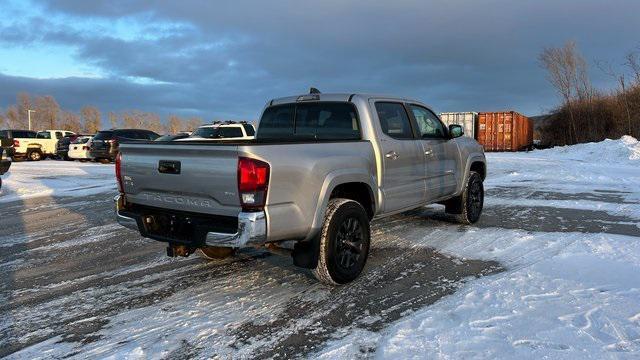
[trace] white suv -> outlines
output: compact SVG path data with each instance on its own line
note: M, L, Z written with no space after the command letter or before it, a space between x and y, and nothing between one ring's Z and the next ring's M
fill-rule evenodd
M189 137L177 140L178 141L209 140L225 141L236 140L251 140L255 138L255 130L253 125L244 122L240 123L227 122L223 123L217 123L204 125L195 130Z

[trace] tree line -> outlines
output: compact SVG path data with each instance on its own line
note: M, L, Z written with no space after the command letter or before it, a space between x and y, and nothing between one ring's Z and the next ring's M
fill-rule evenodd
M0 128L23 129L28 129L29 123L29 110L31 110L31 129L35 130L54 129L68 130L78 133L94 134L103 128L103 119L102 114L96 106L88 105L81 108L79 112L62 109L54 97L49 95L41 96L33 96L24 92L17 94L17 103L7 107L5 112L0 111ZM165 123L157 113L136 110L117 112L109 112L106 119L111 128L126 128L147 129L160 134L170 133L174 134L181 131L192 131L204 123L200 117L183 118L175 115L170 115Z
M616 80L617 86L614 90L604 91L596 89L590 82L587 63L574 42L568 42L562 47L544 49L538 58L540 65L547 71L548 79L557 92L562 103L546 117L539 129L542 144L547 146L566 145L603 140L607 138L618 138L624 135L640 137L640 56L637 51L629 52L623 62L624 66L622 72L617 72L608 64L600 62L597 67Z

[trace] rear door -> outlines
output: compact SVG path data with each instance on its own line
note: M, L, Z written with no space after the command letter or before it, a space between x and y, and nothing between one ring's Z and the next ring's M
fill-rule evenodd
M377 101L373 104L382 130L380 142L383 167L382 188L384 195L384 212L391 212L408 208L421 204L425 199L424 162L421 144L415 139L409 116L404 105L400 102L384 101Z
M459 168L457 163L459 158L457 145L454 139L449 139L443 123L439 119L432 111L420 105L414 104L407 104L410 110L416 125L420 139L425 166L425 175L427 187L426 194L427 201L433 201L443 197L454 193L456 189L456 169Z
M218 215L237 216L241 209L237 189L237 146L219 144L182 144L175 143L168 145L138 143L133 142L120 144L120 149L122 156L122 169L124 188L128 201L137 204L177 210Z

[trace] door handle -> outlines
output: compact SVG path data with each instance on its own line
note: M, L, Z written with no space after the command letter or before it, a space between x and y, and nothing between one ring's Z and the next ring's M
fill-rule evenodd
M425 156L431 156L433 153L434 152L430 149L429 149L424 152Z
M385 156L386 158L394 160L398 158L399 156L395 151L391 151L385 154Z

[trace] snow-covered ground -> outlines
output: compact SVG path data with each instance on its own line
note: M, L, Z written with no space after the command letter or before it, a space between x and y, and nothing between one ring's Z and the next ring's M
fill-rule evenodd
M393 324L380 333L357 331L350 336L330 343L319 355L325 358L349 358L358 355L364 344L374 344L378 358L525 358L529 359L550 358L598 359L609 358L640 358L640 230L636 236L615 235L606 233L554 232L540 232L491 228L477 229L470 228L455 239L443 237L421 239L419 243L459 257L497 260L506 268L504 272L469 282L454 294ZM525 153L488 153L490 173L485 187L503 189L508 195L502 198L499 191L487 201L489 205L549 206L585 210L602 210L640 220L640 145L633 137ZM526 195L536 191L569 194L604 194L603 199L584 201L570 195L571 200L555 199L527 199ZM527 184L525 196L513 196L509 189ZM606 195L616 195L616 202ZM632 221L640 229L640 222Z
M307 273L290 265L290 260L254 252L242 253L237 259L208 264L196 259L166 259L163 246L112 223L109 194L87 196L87 192L110 192L115 188L112 166L51 161L14 164L0 198L11 211L20 210L23 221L8 222L0 217L0 325L0 353L13 358L142 358L181 357L214 358L289 357L298 353L311 358L549 358L640 358L640 168L640 143L633 137L525 153L489 153L485 211L479 223L468 227L448 222L439 205L377 221L372 228L372 256L361 278L346 287L328 288L316 283ZM81 192L85 198L55 199ZM38 202L40 195L48 195L50 202ZM42 219L43 214L56 214L54 219ZM21 199L24 205L9 202Z
M36 162L24 161L12 163L8 173L2 176L3 184L0 190L0 203L46 196L84 196L116 189L115 176L113 165L85 162L87 163L55 160L46 160Z

